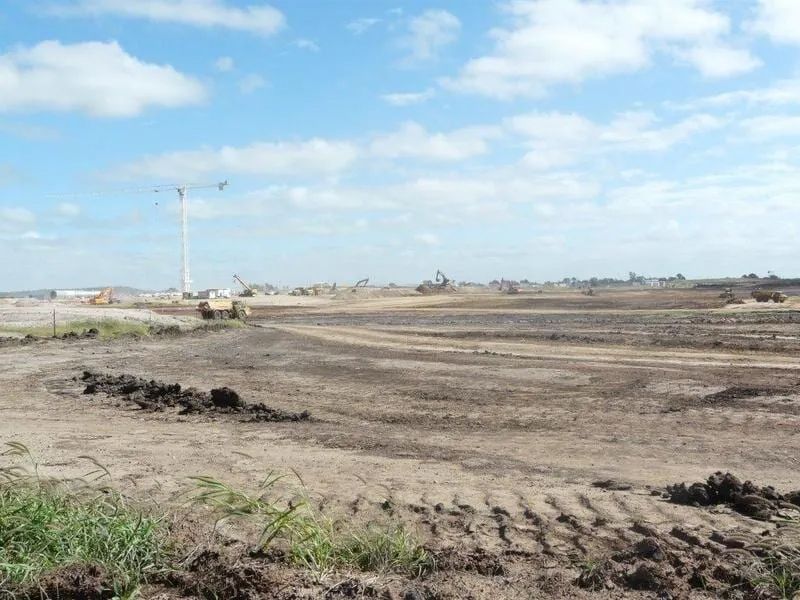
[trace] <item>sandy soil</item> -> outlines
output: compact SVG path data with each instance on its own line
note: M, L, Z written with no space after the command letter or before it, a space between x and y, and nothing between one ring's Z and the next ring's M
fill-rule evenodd
M73 321L98 320L108 318L128 322L167 326L175 325L180 327L192 323L196 320L188 317L157 314L151 310L126 308L108 307L61 303L23 303L19 305L9 302L0 304L0 328L5 329L46 326L52 324L54 310L58 324L64 324Z
M511 598L546 597L655 597L651 591L584 591L571 584L582 561L597 559L642 539L636 524L646 523L680 547L691 545L674 535L675 526L706 541L715 530L753 535L775 527L723 508L708 509L671 504L655 492L674 482L702 480L718 469L786 490L800 489L800 357L800 315L795 305L721 308L715 293L659 290L585 297L579 294L461 295L314 302L300 307L259 307L248 329L197 336L115 342L78 341L0 348L0 439L24 441L49 469L75 475L82 468L73 457L90 454L107 466L118 483L136 494L166 502L187 488L186 477L205 473L247 487L271 470L295 470L327 510L357 519L378 518L390 503L392 514L413 524L431 546L500 560L502 575L476 567L441 573L427 585L441 597ZM143 412L109 399L87 398L73 378L86 368L115 374L126 373L206 389L230 385L246 399L289 411L311 411L308 422L257 423ZM630 484L631 490L610 491L591 484L608 478ZM720 402L708 396L730 388L746 390ZM715 597L716 591L694 590L689 597Z

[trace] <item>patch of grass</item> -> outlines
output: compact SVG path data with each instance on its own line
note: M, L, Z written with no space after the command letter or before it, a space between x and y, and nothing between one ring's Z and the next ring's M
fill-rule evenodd
M750 583L757 590L763 593L768 597L775 597L784 600L794 600L800 596L800 547L793 545L784 545L770 550L767 555L751 566Z
M97 329L99 338L112 339L124 336L137 335L142 336L150 334L150 327L146 322L126 321L110 318L77 320L64 323L56 323L56 335L60 336L64 334L74 333L79 335L91 329ZM3 327L2 330L11 333L22 335L31 335L39 337L51 337L53 333L52 325L28 327Z
M588 558L578 565L579 573L576 583L582 588L597 591L605 589L607 583L606 572L607 561L604 559L598 559Z
M260 531L258 546L264 550L274 543L281 543L293 562L307 568L319 577L334 569L349 568L365 571L392 572L415 576L419 576L434 569L434 560L413 534L400 523L382 524L374 523L361 527L347 527L330 519L313 508L305 496L283 501L276 492L276 485L284 477L269 475L257 489L258 497L250 495L210 477L193 478L200 491L194 498L196 502L210 506L218 514L218 522L236 518L243 518L256 522Z
M44 577L62 568L77 565L97 565L108 574L110 588L118 598L132 598L141 584L147 581L148 577L166 569L168 557L167 529L163 517L152 517L129 505L119 493L81 480L64 481L41 478L35 463L32 471L13 465L0 466L0 597L14 598L37 588ZM9 444L9 450L1 455L31 455L21 444ZM106 474L106 470L98 465L94 473Z

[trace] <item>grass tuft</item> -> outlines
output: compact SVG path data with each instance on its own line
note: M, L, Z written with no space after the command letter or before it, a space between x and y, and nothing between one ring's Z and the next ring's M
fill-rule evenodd
M194 498L196 502L210 506L218 515L217 523L238 517L256 522L261 530L257 545L264 550L274 543L282 543L293 562L308 569L318 577L340 568L367 571L400 573L412 576L420 576L434 569L434 560L412 533L400 524L383 524L373 523L363 527L345 527L312 508L306 497L286 501L276 494L276 486L283 477L270 474L259 486L257 498L210 477L193 478L200 491Z
M83 480L64 481L41 478L35 465L33 472L12 464L0 467L0 598L13 598L16 589L19 598L38 588L43 578L63 568L78 565L93 565L101 567L108 576L109 589L119 598L131 597L147 578L166 569L168 553L167 530L163 518L149 516L129 505L121 495L111 489L91 484ZM22 444L9 444L9 450L2 455L31 456Z
M796 600L800 595L800 547L793 545L784 545L769 550L768 554L750 566L750 578L749 579L752 586L767 597L774 597L783 600Z

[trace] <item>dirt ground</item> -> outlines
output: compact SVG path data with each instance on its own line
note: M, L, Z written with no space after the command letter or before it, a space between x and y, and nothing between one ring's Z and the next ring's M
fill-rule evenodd
M0 440L25 442L49 472L74 475L84 467L74 457L88 454L107 466L117 484L136 496L174 504L192 475L210 475L243 487L252 486L271 470L298 473L317 501L330 513L364 521L391 516L408 522L444 560L438 574L417 582L385 580L340 595L419 598L643 597L716 597L721 594L719 574L696 586L691 566L734 548L787 533L780 523L755 520L724 506L705 507L673 505L660 494L669 483L702 481L718 470L786 491L800 489L800 314L797 303L722 307L716 291L651 290L618 292L499 295L460 293L440 296L376 298L256 307L249 328L202 335L112 341L56 341L0 348ZM103 396L86 396L78 378L84 370L152 379L205 390L228 386L246 400L291 413L309 410L310 420L253 423L226 415L212 417L144 409ZM670 577L682 582L671 587L639 577L640 562L627 562L634 573L581 586L575 581L587 568L635 546L648 538L682 557L669 562ZM327 597L338 597L334 582L328 582ZM719 542L735 535L743 544Z

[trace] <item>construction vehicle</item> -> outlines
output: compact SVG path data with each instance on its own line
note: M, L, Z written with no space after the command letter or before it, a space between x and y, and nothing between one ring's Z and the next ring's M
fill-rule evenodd
M308 296L313 294L311 288L300 287L296 287L287 294L293 296Z
M771 300L776 303L784 303L788 298L788 296L780 291L754 290L750 295L758 302L767 302Z
M366 287L369 282L369 277L362 279L355 283L354 288L365 287Z
M445 275L442 271L437 270L434 281L426 280L416 288L417 291L424 294L435 294L455 291L455 288L452 284L452 280Z
M240 301L236 300L211 300L198 303L197 309L203 318L208 320L212 319L216 320L233 318L234 319L243 320L250 315L250 308Z
M520 290L518 283L514 281L509 280L501 279L499 289L500 293L511 294L519 294Z
M256 290L251 287L236 274L234 274L232 278L240 284L241 284L244 289L239 295L242 297L253 297L257 294Z
M88 300L88 303L92 305L107 305L113 303L113 288L107 287L109 288L105 288L96 295Z

